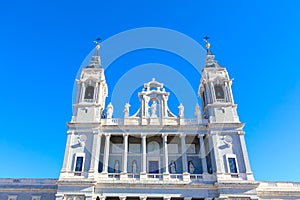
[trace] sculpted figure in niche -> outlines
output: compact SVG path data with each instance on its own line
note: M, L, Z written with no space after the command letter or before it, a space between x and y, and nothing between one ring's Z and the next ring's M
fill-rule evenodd
M132 162L132 173L136 173L137 171L137 164L135 160Z
M176 166L175 161L172 160L170 164L170 173L175 174L176 174Z
M149 104L148 106L149 102L150 97L149 97L145 95L143 97L144 102L145 112L144 116L148 117L149 115Z
M119 173L119 162L117 159L115 162L114 169L114 173Z
M189 173L193 174L195 172L195 168L192 161L188 161L188 169Z
M152 101L151 110L152 114L151 117L156 117L157 115L156 116L156 111L157 107L156 100L154 100Z

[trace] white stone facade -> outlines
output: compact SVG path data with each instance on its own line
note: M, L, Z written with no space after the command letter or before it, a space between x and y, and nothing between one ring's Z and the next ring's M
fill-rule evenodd
M231 81L226 70L215 62L213 55L207 54L207 63L203 70L199 88L199 94L202 98L202 114L198 105L195 110L195 118L191 119L184 118L184 105L179 104L177 116L168 108L168 100L170 93L165 90L163 84L154 79L144 84L144 88L137 94L140 101L140 109L130 116L130 103L126 104L124 108L124 118L113 118L113 106L110 102L104 111L106 96L108 92L103 69L99 63L95 66L89 66L83 69L78 84L78 92L72 120L68 125L68 137L64 162L58 183L57 200L73 195L81 195L88 199L106 198L108 199L117 197L128 198L192 198L196 199L215 198L225 199L238 197L239 198L258 199L256 191L258 183L254 181L246 151L243 128L244 124L239 121L231 90ZM93 60L100 60L97 49Z
M281 183L259 182L254 180L249 161L246 148L243 129L244 125L239 120L231 88L232 81L229 77L227 70L216 62L209 49L206 60L206 65L203 69L198 92L202 102L202 111L197 104L195 110L195 118L184 118L184 105L180 104L176 115L168 108L168 100L170 93L166 91L163 84L154 79L144 84L144 88L137 94L141 105L135 114L130 115L130 103L124 104L124 118L113 118L114 107L112 103L106 104L108 89L97 49L89 65L83 69L77 83L78 90L72 119L68 124L67 141L63 166L58 180L53 181L31 179L27 181L23 179L0 179L0 199L24 199L40 200L44 199L69 200L108 200L117 199L121 200L142 199L152 200L165 199L176 200L191 199L195 200L204 199L233 199L237 200L256 199L300 199L300 183Z

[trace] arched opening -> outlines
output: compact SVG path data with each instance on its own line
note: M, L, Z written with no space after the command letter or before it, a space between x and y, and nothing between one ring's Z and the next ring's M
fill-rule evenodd
M85 91L85 94L84 98L87 99L93 99L94 93L94 87L92 86L88 86Z
M221 85L215 85L214 87L215 91L216 99L224 99L224 91Z

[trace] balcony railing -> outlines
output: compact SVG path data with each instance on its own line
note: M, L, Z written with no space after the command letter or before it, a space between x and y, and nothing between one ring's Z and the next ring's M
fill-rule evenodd
M146 119L138 118L134 117L136 118L117 118L105 119L101 119L101 124L104 125L181 125L197 125L202 123L203 122L199 119L195 118L182 118L184 119L176 118L157 118L157 123L153 124L151 124L151 120L150 119Z
M163 177L163 175L161 174L147 174L147 178L150 179L162 179Z
M146 174L146 179L149 180L163 180L166 178L166 180L171 181L169 180L180 181L184 180L184 175L182 174L169 174L169 175L165 177L163 174L156 173L158 174ZM137 173L129 173L125 176L128 178L123 177L120 173L109 173L107 176L108 179L117 180L130 179L141 180L141 175ZM199 182L203 181L203 174L190 174L189 177L192 182Z
M29 178L0 178L0 185L7 184L11 185L12 184L17 184L30 185L39 184L37 185L43 184L56 185L57 179L43 179L39 178L35 179Z
M170 174L170 178L173 179L182 180L183 179L183 175L181 174Z
M226 102L226 99L216 99L217 102L224 103Z
M84 99L84 102L89 103L94 103L95 102L94 99Z
M201 174L190 174L190 178L192 181L195 180L199 180L203 179L203 175Z
M139 179L140 178L140 174L136 174L130 173L128 174L128 178L135 179Z
M108 178L111 178L116 180L120 179L120 173L109 173L108 176Z

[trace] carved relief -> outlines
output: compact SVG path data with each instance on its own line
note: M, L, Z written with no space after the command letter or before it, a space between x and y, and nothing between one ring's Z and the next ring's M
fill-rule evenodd
M223 139L224 142L229 148L232 147L233 138L231 136L227 135L225 135Z

